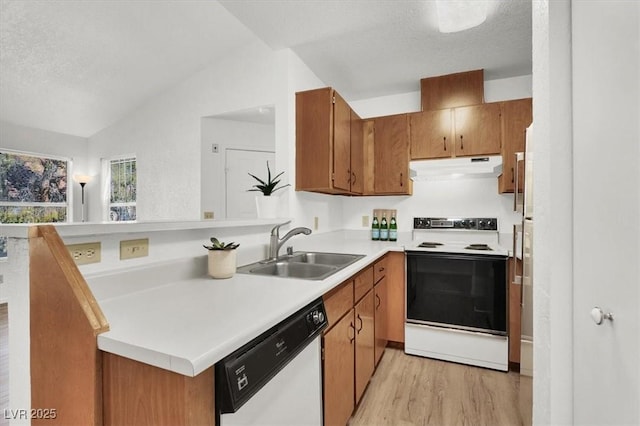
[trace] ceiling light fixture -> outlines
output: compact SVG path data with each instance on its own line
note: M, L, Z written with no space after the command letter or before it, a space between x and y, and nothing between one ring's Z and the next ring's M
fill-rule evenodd
M475 27L481 24L486 20L487 14L487 1L483 0L436 0L438 19L439 31L443 33L449 33L462 31L471 28Z

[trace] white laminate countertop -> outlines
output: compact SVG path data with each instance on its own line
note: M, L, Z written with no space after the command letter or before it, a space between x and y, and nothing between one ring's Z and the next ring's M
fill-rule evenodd
M229 279L217 280L205 276L166 282L153 286L141 286L139 290L103 299L98 301L110 325L110 330L98 336L98 349L189 376L195 376L213 365L224 357L344 281L389 251L402 251L411 240L392 242L377 242L366 239L366 233L332 232L308 236L297 236L288 241L297 250L360 254L366 256L323 281L316 281L238 274ZM92 277L88 276L86 281L92 286ZM123 279L122 275L114 275L114 279Z

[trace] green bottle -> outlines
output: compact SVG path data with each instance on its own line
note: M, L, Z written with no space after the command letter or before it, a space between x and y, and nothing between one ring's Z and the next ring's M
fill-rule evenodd
M380 239L380 225L376 216L374 216L372 222L372 229L371 234L372 240L376 241Z
M396 220L394 215L392 215L390 220L389 233L389 240L392 241L397 241L397 225Z
M380 225L380 240L383 241L387 241L389 238L389 230L386 215L383 213Z

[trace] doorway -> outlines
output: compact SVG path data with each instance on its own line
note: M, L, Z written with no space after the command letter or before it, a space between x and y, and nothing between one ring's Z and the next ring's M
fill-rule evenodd
M258 182L248 174L250 173L262 179L266 178L267 161L272 169L275 163L275 152L271 151L237 149L228 147L225 151L225 204L226 208L225 212L226 218L257 218L257 213L255 199L256 192L247 191L251 188Z

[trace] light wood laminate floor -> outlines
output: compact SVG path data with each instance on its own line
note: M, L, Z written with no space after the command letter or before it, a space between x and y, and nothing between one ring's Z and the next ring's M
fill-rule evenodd
M400 349L387 348L383 357L349 425L358 426L390 425L397 426L420 425L436 425L440 426L457 425L526 426L531 424L531 378L522 376L514 372L508 373L414 356L407 355Z

